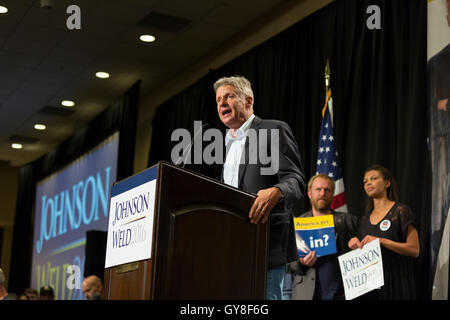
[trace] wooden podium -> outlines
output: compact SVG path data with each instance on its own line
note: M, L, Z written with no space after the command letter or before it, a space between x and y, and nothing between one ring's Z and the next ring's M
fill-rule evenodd
M157 166L156 194L154 204L153 240L150 259L132 262L105 269L104 284L106 299L228 299L265 299L265 290L268 244L268 223L254 225L249 222L248 214L255 196L224 184L218 181L181 168L165 162L158 162Z

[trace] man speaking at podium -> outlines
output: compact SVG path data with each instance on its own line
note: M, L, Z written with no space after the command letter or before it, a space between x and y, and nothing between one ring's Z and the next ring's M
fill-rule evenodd
M305 193L305 179L301 163L299 150L288 123L276 120L263 120L253 114L253 107L254 97L250 82L244 77L237 76L220 78L214 85L218 114L221 121L228 128L225 140L227 153L222 173L222 178L225 183L258 195L249 213L250 222L255 224L268 222L270 227L266 298L272 300L281 300L286 263L297 260L293 214L303 198ZM264 158L270 154L270 165Z

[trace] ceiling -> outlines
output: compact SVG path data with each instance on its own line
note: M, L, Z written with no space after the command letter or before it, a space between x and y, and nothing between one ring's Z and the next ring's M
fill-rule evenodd
M281 4L282 0L75 0L0 0L0 5L7 7L9 12L0 15L0 159L14 166L19 166L36 159L53 148L120 97L137 79L142 79L141 96L161 85L198 61L242 30L251 23ZM81 30L69 30L65 24L71 14L66 13L67 6L77 4L81 10ZM138 40L141 34L153 34L157 40L147 44ZM95 78L96 71L106 71L111 74L109 79ZM74 108L61 107L61 100L74 100ZM34 130L34 123L44 123L48 128L44 131ZM22 150L11 149L12 142L20 142L24 145ZM41 8L42 1L50 2L52 8Z

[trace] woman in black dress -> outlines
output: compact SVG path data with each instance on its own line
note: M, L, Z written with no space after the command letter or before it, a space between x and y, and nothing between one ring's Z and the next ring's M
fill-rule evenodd
M416 299L414 268L414 260L419 254L419 241L417 228L414 217L409 207L398 202L398 190L394 179L387 169L378 165L374 165L365 172L363 183L365 191L368 197L367 210L365 215L361 220L358 234L359 238L353 237L347 245L352 249L361 248L366 244L379 238L382 254L385 285L366 294L363 298L380 300L401 299Z

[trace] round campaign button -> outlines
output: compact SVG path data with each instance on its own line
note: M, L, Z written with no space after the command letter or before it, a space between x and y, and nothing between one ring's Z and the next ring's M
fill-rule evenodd
M385 220L381 222L380 227L381 231L386 231L390 228L391 224L391 221L389 220Z

